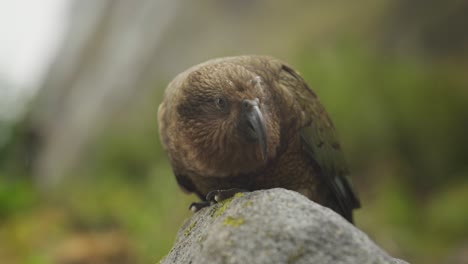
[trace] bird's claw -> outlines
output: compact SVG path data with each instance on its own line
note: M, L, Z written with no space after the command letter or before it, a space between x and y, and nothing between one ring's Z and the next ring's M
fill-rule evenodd
M198 202L194 202L190 205L189 209L193 212L197 212L203 208L206 207L213 205L219 202L221 202L232 197L236 194L240 192L246 192L246 190L237 188L230 188L232 189L218 190L210 191L206 196L205 201Z
M220 190L216 190L209 192L206 196L206 200L211 202L216 203L223 201L232 197L236 194L242 192L246 192L246 190L237 188L232 188L230 189Z
M207 207L211 205L211 202L209 201L203 201L199 202L194 202L190 205L189 209L194 213L198 212L201 209L205 207Z

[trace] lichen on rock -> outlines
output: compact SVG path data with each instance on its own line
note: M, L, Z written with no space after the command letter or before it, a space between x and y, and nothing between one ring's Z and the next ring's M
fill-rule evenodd
M243 224L244 224L245 221L243 217L235 217L227 216L223 222L223 224L227 226L238 227Z

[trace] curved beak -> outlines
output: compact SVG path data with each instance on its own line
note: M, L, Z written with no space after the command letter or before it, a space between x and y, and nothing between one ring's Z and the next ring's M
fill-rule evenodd
M241 120L243 121L241 125L243 131L245 131L247 139L252 142L258 142L260 146L261 150L262 159L265 161L267 157L267 135L266 126L263 114L259 107L258 100L242 100L242 116Z

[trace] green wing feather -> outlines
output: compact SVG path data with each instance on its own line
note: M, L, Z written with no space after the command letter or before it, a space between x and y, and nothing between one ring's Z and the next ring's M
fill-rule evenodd
M280 80L282 84L288 86L286 89L294 89L297 101L305 114L305 125L300 131L304 149L313 160L319 167L324 181L334 195L341 214L352 223L352 209L360 207L360 201L355 193L347 176L349 172L332 122L325 110L314 93L306 83L302 77L290 67L283 65Z

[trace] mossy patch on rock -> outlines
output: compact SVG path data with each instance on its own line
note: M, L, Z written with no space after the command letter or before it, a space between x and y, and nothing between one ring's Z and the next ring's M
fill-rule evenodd
M196 225L197 223L197 221L193 221L193 223L184 231L184 235L186 236L190 235L191 232Z
M226 210L230 204L235 198L239 198L244 196L244 194L242 193L236 193L234 196L225 200L220 202L218 205L219 209L213 214L210 215L217 217L223 215Z
M243 224L244 224L245 221L243 217L239 217L235 218L236 217L227 216L225 220L224 219L223 224L227 226L238 227Z
M241 206L244 208L249 207L247 206L252 206L253 204L253 202L252 201L248 201L246 202Z

